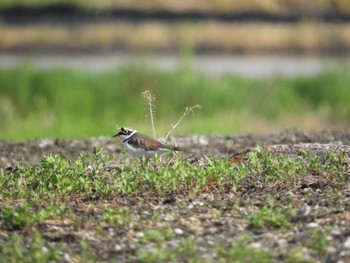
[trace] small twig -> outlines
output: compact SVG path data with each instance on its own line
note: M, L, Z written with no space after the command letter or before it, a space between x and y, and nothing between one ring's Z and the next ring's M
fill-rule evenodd
M171 129L166 136L164 140L164 144L167 140L167 139L174 129L179 125L183 118L189 114L190 113L194 114L194 110L196 109L200 109L203 107L201 106L197 104L198 105L195 105L191 107L186 107L186 109L182 116L180 118L174 126L173 124Z
M153 135L156 140L156 135L154 121L154 117L155 105L153 103L155 100L155 95L153 94L148 90L145 91L141 93L143 97L144 97L149 108L151 122L153 134Z

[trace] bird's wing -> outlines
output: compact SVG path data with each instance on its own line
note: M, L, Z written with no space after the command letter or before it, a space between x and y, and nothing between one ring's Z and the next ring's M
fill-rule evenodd
M160 148L172 149L172 147L167 146L156 140L145 135L138 133L138 136L132 136L128 141L129 144L135 147L140 147L145 148L145 150L151 151L153 150L154 151Z

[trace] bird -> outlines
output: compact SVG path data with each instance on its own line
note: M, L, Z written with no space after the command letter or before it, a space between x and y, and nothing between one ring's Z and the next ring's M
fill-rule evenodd
M171 151L182 151L182 149L176 146L172 146L166 145L157 140L145 135L140 133L136 130L129 128L124 127L120 128L118 133L112 137L120 137L123 141L123 143L128 152L137 157L142 157L149 158L153 157L157 154L158 155Z

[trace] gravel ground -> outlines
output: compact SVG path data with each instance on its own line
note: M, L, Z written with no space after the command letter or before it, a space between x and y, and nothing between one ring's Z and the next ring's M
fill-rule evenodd
M46 240L57 241L54 233L58 231L67 232L58 240L70 244L70 251L77 251L77 241L86 237L100 260L117 259L121 261L136 262L140 244L139 240L145 236L146 230L151 227L157 229L171 228L175 238L168 242L167 247L177 247L182 237L193 237L196 241L202 260L217 261L211 247L222 242L226 244L237 241L237 237L247 233L253 238L248 245L255 248L266 248L274 252L274 261L308 262L350 262L350 190L349 183L341 185L319 174L314 176L307 176L294 183L277 182L271 185L260 184L256 178L246 177L237 191L211 192L192 197L185 194L170 193L164 196L118 196L111 200L77 200L70 203L82 219L98 213L107 202L110 207L126 206L132 208L127 220L134 223L134 218L141 216L145 218L144 224L140 223L135 227L125 224L109 229L109 239L92 231L97 227L86 223L83 231L69 229L71 227L63 223L49 222L40 226ZM303 158L303 153L319 157L322 162L329 153L345 153L345 167L350 175L350 132L341 131L301 132L292 130L276 134L266 134L234 136L213 135L207 136L199 135L171 137L171 141L187 150L180 157L196 165L205 165L211 158L226 159L232 163L244 163L249 153L256 150L257 145L262 146L262 150L273 155L282 154L289 158ZM102 147L107 154L112 155L116 163L127 163L130 157L124 150L120 141L109 138L102 137L93 139L65 140L39 140L17 143L4 141L0 142L0 167L8 169L20 163L28 167L36 164L47 154L52 153L61 155L69 159L76 158L81 152L91 152L94 147ZM268 202L267 195L283 205L292 204L297 210L296 215L291 216L292 226L287 228L251 228L244 218ZM154 242L143 246L144 250L152 251L155 247ZM63 257L66 262L73 261L68 251ZM149 219L158 211L159 220L155 222ZM287 250L296 257L286 258ZM252 184L250 180L257 180L256 184ZM301 249L294 251L295 246Z
M187 157L193 155L203 155L224 158L233 155L237 153L246 151L253 147L259 146L285 144L292 145L302 143L314 143L340 145L350 145L350 132L340 131L307 132L291 131L286 131L278 134L251 134L238 136L228 135L198 135L170 137L170 141L186 149ZM59 139L55 140L48 139L28 141L17 143L14 142L0 141L0 167L6 168L19 163L26 165L32 165L37 163L47 154L59 154L69 159L75 158L83 152L91 152L94 147L103 148L106 153L111 155L115 155L116 161L122 161L130 157L119 154L124 150L121 140L105 137L88 139L64 140Z

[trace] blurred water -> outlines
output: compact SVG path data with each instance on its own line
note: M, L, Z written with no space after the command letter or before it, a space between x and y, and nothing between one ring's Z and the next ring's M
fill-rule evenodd
M107 54L85 55L80 54L68 55L8 55L0 54L0 68L7 69L13 68L18 66L25 62L28 62L43 70L54 68L63 68L85 70L97 72L129 65L130 66L143 66L168 71L174 71L185 63L193 69L213 76L220 76L226 74L235 74L249 78L264 78L274 76L294 77L299 76L316 74L324 70L346 67L350 69L350 57L334 58L336 57L318 57L296 56L212 56L204 55L191 57L190 59L183 59L179 56L173 55L135 56L116 53L114 54Z

